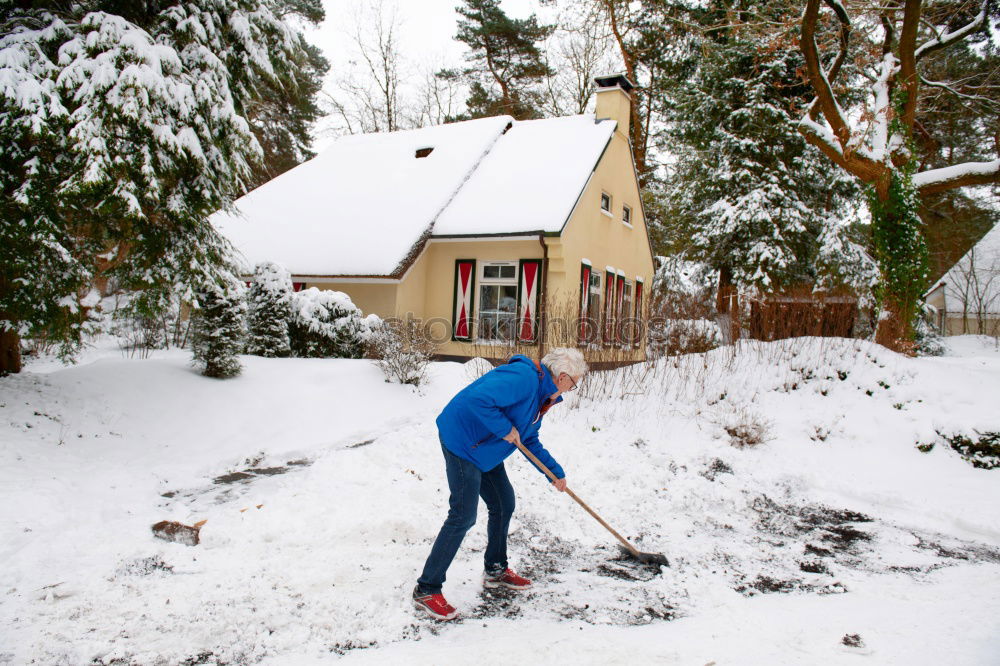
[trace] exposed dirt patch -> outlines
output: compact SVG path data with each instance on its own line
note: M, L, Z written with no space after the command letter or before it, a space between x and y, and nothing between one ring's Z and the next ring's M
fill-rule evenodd
M823 562L819 560L813 560L809 561L802 561L799 565L800 570L807 573L822 574L830 574L829 570Z
M818 505L805 505L801 506L781 504L762 494L753 500L752 507L758 514L758 528L763 534L806 539L805 552L818 557L830 557L846 553L857 555L860 544L871 542L871 534L858 528L858 524L872 523L873 518L860 513Z
M479 596L480 602L470 611L463 613L465 617L472 619L479 619L497 617L508 619L516 618L522 614L521 603L530 603L536 595L522 591L518 592L501 588L489 589L484 588Z
M235 471L214 478L213 483L220 485L225 485L243 482L251 480L255 478L254 473Z
M729 465L719 458L715 458L700 474L705 478L711 481L715 481L720 475L727 474L733 475L733 470Z
M242 469L229 471L213 478L211 484L202 487L168 491L161 493L161 497L172 500L195 500L213 494L214 503L219 504L234 500L245 492L246 488L261 478L278 476L302 469L312 464L312 460L304 459L289 460L283 465L277 465L264 467L260 466L263 457L256 457L245 460L243 464L247 466Z

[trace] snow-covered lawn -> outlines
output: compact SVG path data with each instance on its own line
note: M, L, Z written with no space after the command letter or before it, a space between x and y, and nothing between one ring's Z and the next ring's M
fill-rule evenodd
M450 396L473 377L473 367L439 362L422 390L387 384L369 361L244 358L245 372L235 380L209 380L191 370L184 352L162 352L144 361L94 353L75 368L36 363L0 384L0 664L177 664L454 663L497 664L520 660L545 663L822 664L997 664L1000 655L1000 471L973 468L941 436L1000 431L1000 353L986 338L951 339L952 356L911 360L859 341L824 339L748 345L589 377L583 389L547 416L542 439L564 467L573 490L643 550L664 552L672 566L657 573L621 559L610 535L517 455L506 462L519 499L511 536L512 566L536 580L530 594L484 594L479 583L484 525L474 527L450 572L445 591L464 619L444 626L415 615L408 596L446 510L447 488L433 419ZM204 524L200 546L189 547L156 539L149 526L163 519ZM757 435L764 443L739 449L730 440Z

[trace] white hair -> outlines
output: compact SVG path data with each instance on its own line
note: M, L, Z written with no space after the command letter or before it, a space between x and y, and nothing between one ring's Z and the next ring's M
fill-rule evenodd
M553 349L541 359L541 363L549 369L553 376L557 376L563 372L573 377L582 377L589 369L581 351L575 348L560 347Z

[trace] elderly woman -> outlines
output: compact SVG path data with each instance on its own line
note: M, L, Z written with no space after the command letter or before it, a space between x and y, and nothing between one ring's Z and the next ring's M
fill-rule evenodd
M538 433L542 419L549 408L562 400L561 394L576 389L588 369L580 351L572 348L555 348L538 363L522 355L514 355L508 363L491 370L455 395L436 420L441 441L450 493L448 515L435 541L413 593L414 604L440 621L456 618L458 613L441 594L447 571L466 533L475 524L479 497L486 503L488 514L484 587L503 587L516 590L528 588L532 583L507 567L507 534L515 503L514 493L502 462L516 450L515 443L521 444L534 454L558 479L551 485L561 492L566 488L565 472L538 440Z

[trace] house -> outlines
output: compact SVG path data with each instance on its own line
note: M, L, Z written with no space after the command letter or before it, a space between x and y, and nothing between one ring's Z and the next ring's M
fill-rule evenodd
M248 269L260 261L276 261L291 271L295 287L343 290L365 314L420 320L444 358L505 357L515 350L537 357L553 345L583 344L592 359L609 354L620 360L643 359L642 332L634 320L640 318L655 268L628 137L632 84L623 76L599 77L595 114L527 121L501 116L398 132L342 137L320 155L270 181L235 202L236 211L218 213L211 220L245 257Z
M940 332L945 335L976 334L1000 336L1000 223L996 225L929 289L925 296L927 304L933 306L936 312L936 323Z

